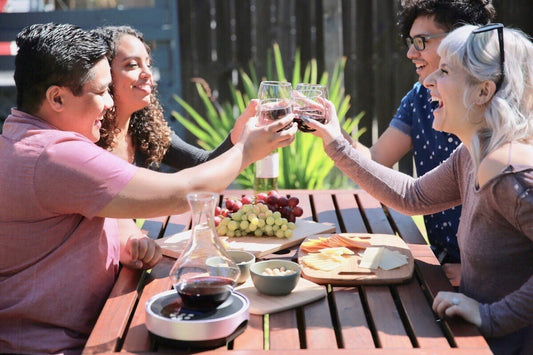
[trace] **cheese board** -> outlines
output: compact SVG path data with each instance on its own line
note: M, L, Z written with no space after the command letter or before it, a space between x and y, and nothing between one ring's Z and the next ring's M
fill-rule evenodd
M391 234L344 233L340 233L341 236L353 237L356 236L369 241L372 247L383 247L393 254L402 254L407 264L389 270L385 270L380 267L376 268L364 268L359 266L364 249L354 250L354 254L341 256L346 260L333 270L321 270L310 267L303 260L304 257L310 254L300 249L298 255L298 261L302 267L302 277L319 284L328 284L348 286L371 284L396 284L411 279L414 269L414 259L406 243L398 236ZM333 234L323 234L306 238L304 244L307 240L321 238L329 238Z
M326 288L310 281L302 278L299 279L298 283L292 292L286 295L280 296L271 296L260 293L254 286L250 277L246 282L236 287L236 291L246 296L250 302L249 313L260 315L279 312L307 304L322 298L326 295Z
M307 237L315 234L332 233L337 229L334 225L305 220L301 219L296 221L292 236L289 238L265 237L246 236L229 238L222 236L226 249L247 251L252 253L258 258L297 245ZM156 240L162 250L163 255L175 258L178 258L188 241L191 233L189 230Z

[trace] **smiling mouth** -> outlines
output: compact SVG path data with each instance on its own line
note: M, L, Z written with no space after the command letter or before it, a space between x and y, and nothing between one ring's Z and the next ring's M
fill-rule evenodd
M443 107L443 103L440 99L433 97L432 96L431 107L434 111L435 110L439 109Z

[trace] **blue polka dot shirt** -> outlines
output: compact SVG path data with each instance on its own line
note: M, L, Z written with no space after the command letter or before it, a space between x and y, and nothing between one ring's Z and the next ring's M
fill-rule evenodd
M439 165L448 158L461 142L455 135L434 130L432 126L434 117L429 90L417 82L412 89L402 100L396 114L390 122L390 126L398 129L412 138L413 151L417 175L421 176ZM434 251L437 256L446 255L444 262L460 262L459 251L456 237L461 210L460 206L433 214L424 216L425 223L429 240Z

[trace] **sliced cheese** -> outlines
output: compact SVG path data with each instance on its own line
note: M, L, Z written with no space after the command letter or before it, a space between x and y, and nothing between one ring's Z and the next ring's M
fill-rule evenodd
M341 262L321 253L313 253L302 257L302 262L312 268L319 270L330 271L335 269L343 263Z
M359 267L363 268L376 269L377 269L380 263L384 248L382 247L367 247L360 262Z
M393 251L389 249L385 248L384 249L379 266L382 270L391 270L402 266L408 263L406 256L397 251Z
M319 252L324 254L327 255L336 255L338 256L346 254L349 255L351 255L355 253L351 250L345 247L327 247L329 248L324 248L319 250Z

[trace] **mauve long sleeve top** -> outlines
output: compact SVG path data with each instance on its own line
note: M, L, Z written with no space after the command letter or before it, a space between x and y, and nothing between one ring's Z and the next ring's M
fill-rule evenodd
M522 353L533 354L533 345L531 339L533 335L533 166L509 166L479 189L476 185L472 160L466 147L462 145L441 165L417 179L385 167L363 156L344 139L340 137L325 147L326 152L339 168L362 188L385 204L407 215L435 213L462 203L463 207L458 232L458 239L461 256L461 279L460 292L480 302L481 324L480 330L490 343L492 338L497 344L497 348L509 350L513 347L522 346Z

